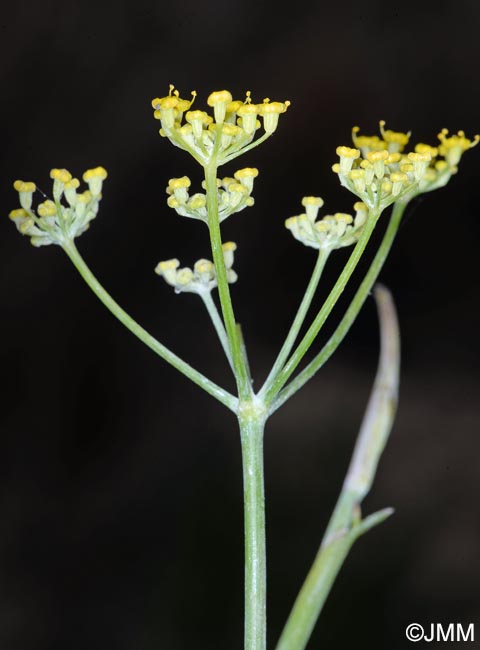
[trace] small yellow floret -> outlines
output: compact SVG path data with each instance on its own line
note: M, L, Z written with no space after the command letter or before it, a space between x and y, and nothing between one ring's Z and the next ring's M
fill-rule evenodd
M402 158L402 153L401 155L398 151L393 153L389 153L388 157L385 162L387 163L385 164L395 164L400 162Z
M464 131L458 131L457 135L448 136L448 129L441 129L443 130L437 135L441 143L439 149L440 154L445 157L450 166L454 166L458 164L463 153L467 150L477 145L480 140L480 136L476 135L473 140L473 141L466 137Z
M55 168L50 170L50 178L54 180L60 181L62 183L67 183L72 180L72 176L70 172L68 170L64 169L59 169Z
M15 209L9 212L9 218L13 220L19 219L23 219L28 217L28 212L22 208L18 208L20 209Z
M430 162L431 160L431 153L427 152L410 152L407 157L412 163L419 162Z
M321 208L324 204L324 200L320 197L312 196L302 197L302 205L305 207L312 205Z
M365 178L365 170L363 169L354 169L349 172L349 177L353 180L357 180Z
M239 126L229 123L224 123L222 126L222 135L233 137L238 135L242 132Z
M431 158L435 158L438 154L438 149L439 148L428 145L428 144L419 143L415 145L415 152L420 153L429 153L431 156Z
M219 103L225 103L228 105L233 100L232 96L230 92L226 90L220 91L215 91L210 94L207 100L207 104L212 107Z
M235 251L237 248L237 246L235 242L229 241L224 243L223 242L222 248L223 252Z
M366 156L368 160L372 163L380 161L386 161L389 156L389 155L388 151L384 150L380 151L372 151L368 152Z
M228 103L229 105L232 101L232 96L230 92L225 90L220 91L216 91L210 94L207 100L209 106L213 107L214 111L215 122L218 124L223 124L226 115Z
M177 269L179 267L180 263L178 259L175 258L170 260L160 261L157 266L156 269L160 272Z
M70 189L77 190L80 184L79 180L77 178L73 178L69 181L65 182L65 189Z
M448 129L443 129L438 135L438 137L444 147L449 148L455 147L459 147L464 151L468 149L472 146L472 141L465 137L464 131L458 131L457 135L448 136ZM479 136L475 136L475 143L478 142Z
M240 106L237 111L238 115L242 116L245 115L253 114L257 115L259 111L259 107L255 104L249 103L245 103Z
M345 146L338 146L336 150L337 155L341 157L342 158L350 158L354 160L360 157L360 152L358 149L352 148Z
M239 180L245 178L255 178L257 177L259 173L258 169L254 168L244 168L235 172L234 175L235 179Z
M366 204L360 201L359 201L355 203L353 207L355 211L359 212L360 211L368 211L368 208Z
M387 143L382 140L376 135L371 136L363 135L358 135L361 127L355 126L352 129L352 140L356 148L367 149L371 151L377 151L387 149Z
M297 222L298 222L298 218L295 216L291 217L290 217L285 220L285 226L286 228L290 228L294 227Z
M239 100L234 100L227 104L227 105L226 109L227 113L234 113L238 112L238 110L243 104L243 102Z
M390 176L390 180L394 183L404 183L408 182L408 177L406 173L398 172L393 172Z
M14 189L18 192L23 193L23 192L28 193L32 193L36 191L36 187L35 183L31 182L27 182L20 180L16 180L13 185Z
M267 97L260 106L259 104L258 111L260 115L264 115L270 113L275 113L280 114L286 112L291 103L291 102L287 100L284 102L270 102Z
M234 193L247 194L248 194L248 190L245 186L240 183L230 183L228 186L228 192Z
M88 190L84 191L84 192L77 195L77 201L81 203L86 204L92 200L92 193Z
M175 96L167 96L162 98L157 98L152 101L152 105L155 109L160 110L166 110L175 108L177 106L179 99Z
M214 269L214 265L210 260L204 259L200 259L195 263L194 268L195 272L199 273L200 274L210 274L212 273Z
M188 207L193 210L197 210L205 207L206 203L206 199L205 195L199 194L197 194L192 197L191 198L188 203ZM171 197L169 198L173 198L175 197Z
M184 176L184 177L170 179L168 185L168 189L174 191L175 189L186 188L190 187L191 183L190 179L188 177Z
M203 120L203 118L208 114L204 111L200 110L195 110L193 111L188 111L185 116L186 121L189 122L196 120Z
M402 149L408 143L411 133L395 132L391 130L385 130L384 128L386 123L382 119L379 124L381 133L384 140L389 143L396 143L402 146Z
M180 204L177 198L173 195L172 195L168 197L167 201L167 205L172 208L175 209L179 207L181 205Z
M353 218L350 214L344 213L336 213L333 215L336 221L339 222L349 224L353 222Z
M177 286L181 285L185 286L190 284L194 279L194 275L191 269L187 267L181 269L176 273L175 282ZM167 281L171 281L166 276Z
M86 183L90 180L97 179L105 180L108 175L106 169L100 166L86 170L83 175L83 179Z
M56 206L54 202L50 200L46 200L38 205L37 211L40 216L43 217L55 216L57 212Z

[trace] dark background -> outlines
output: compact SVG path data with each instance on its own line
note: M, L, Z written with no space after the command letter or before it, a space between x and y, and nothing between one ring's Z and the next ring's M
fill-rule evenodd
M283 227L284 218L299 212L302 195L321 194L329 211L350 211L354 198L341 188L330 169L337 144L347 144L354 123L371 133L384 118L389 128L414 131L412 141L435 142L439 128L464 129L471 136L480 130L479 50L480 5L472 0L409 3L372 1L354 3L138 2L19 2L2 9L0 17L1 135L0 203L5 216L18 202L10 183L19 176L49 191L48 169L65 166L77 175L100 163L109 170L99 217L77 243L100 280L129 312L165 343L222 384L232 385L200 300L175 294L152 272L157 260L177 256L186 264L208 254L206 229L179 217L164 204L167 178L186 174L199 183L200 173L193 160L158 136L149 101L175 83L185 95L196 88L199 108L211 90L228 88L239 98L249 88L257 101L266 96L293 101L274 138L238 163L261 168L254 192L256 206L228 219L223 232L239 244L235 266L241 279L232 292L249 347L257 387L268 372L301 295L316 254L293 240ZM241 649L243 641L243 543L240 450L234 417L141 345L102 308L58 247L34 250L5 217L1 226L1 371L3 376L0 448L0 649L5 650ZM478 180L480 148L468 153L448 187L422 199L410 208L381 278L395 293L404 343L399 416L365 511L394 505L396 516L358 542L342 570L310 647L407 648L404 631L409 622L475 622L480 635L479 409ZM319 375L269 422L266 440L266 474L269 569L269 635L272 648L318 545L341 483L375 370L378 343L375 309L370 299L344 345ZM334 280L349 252L342 251L330 262L317 303ZM320 339L325 340L348 301L347 294Z

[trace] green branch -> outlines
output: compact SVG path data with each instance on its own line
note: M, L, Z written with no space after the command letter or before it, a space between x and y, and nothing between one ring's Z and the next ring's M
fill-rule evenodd
M294 345L309 309L320 280L322 273L330 253L329 249L324 250L320 249L318 254L316 263L310 280L296 315L284 343L260 393L261 394L267 391L269 387L282 369Z
M228 337L222 320L210 291L204 291L199 293L206 308L221 344L230 366L233 371L233 365Z
M74 243L70 241L63 246L64 250L85 281L99 299L120 322L144 343L172 366L231 410L237 412L237 399L232 395L185 362L151 335L128 314L124 311L99 282L90 270L78 251Z
M283 369L264 392L266 404L270 404L295 370L312 344L318 333L334 307L345 288L361 257L372 234L380 214L379 210L371 210L369 217L366 222L362 233L340 275L331 291L307 332Z
M331 356L341 343L353 324L379 275L391 248L400 224L406 205L402 203L396 203L391 216L390 221L380 246L369 269L357 291L344 316L333 334L321 350L296 378L283 390L279 394L270 409L271 414L276 410L309 381Z
M226 330L230 345L233 366L240 398L246 400L251 399L251 386L241 347L241 342L238 334L233 307L230 294L225 263L222 247L222 241L218 213L218 206L216 176L217 170L216 165L210 163L205 168L205 174L208 218L208 223L212 253L217 281L218 291Z

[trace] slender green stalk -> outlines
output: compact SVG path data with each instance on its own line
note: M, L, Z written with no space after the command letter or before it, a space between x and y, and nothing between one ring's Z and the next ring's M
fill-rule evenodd
M245 650L265 650L266 646L266 555L263 456L263 444L264 418L253 415L239 418L241 437L243 469L244 497L245 555Z
M295 603L277 644L276 650L304 650L337 576L354 542L362 535L375 526L386 520L394 511L390 508L385 508L369 516L363 520L357 520L359 511L350 494L342 493L328 527L324 539Z
M316 263L310 280L294 320L283 345L264 385L267 388L282 369L290 353L305 319L318 285L324 268L330 254L329 250L320 249L318 254ZM261 395L263 388L260 392Z
M217 168L215 164L210 163L205 168L205 173L208 221L213 260L214 260L219 296L226 330L232 354L232 361L240 398L248 401L251 395L251 387L241 348L241 343L239 338L231 299L222 247L222 241L219 221L216 179Z
M151 335L120 307L99 282L90 270L78 251L75 245L72 241L64 245L64 250L85 281L99 299L120 322L144 343L171 365L231 410L236 412L238 400L232 395L185 362Z
M229 341L224 325L210 291L206 291L199 294L203 301L213 324L221 344L230 366L233 371L233 366Z
M270 412L274 412L311 379L337 349L352 326L368 296L369 296L388 255L402 219L406 204L397 202L394 206L390 221L380 246L374 258L370 267L356 293L345 314L334 332L322 349L297 377L283 390L279 394L270 408Z
M265 132L261 137L237 151L226 155L221 161L221 165L225 164L249 151L263 143L267 139L273 134Z
M301 361L303 357L310 347L318 333L334 307L346 286L358 263L361 258L377 222L380 212L372 209L361 235L335 284L307 332L283 369L272 382L265 392L265 400L267 404L271 403Z
M297 598L278 643L277 650L304 650L336 577L353 543L360 535L381 522L392 513L392 509L384 509L361 521L360 504L372 486L378 463L390 433L397 406L400 360L399 330L393 300L387 289L377 286L375 292L379 316L381 339L381 350L377 373L341 493L317 555Z
M340 498L331 519L320 548L298 596L277 645L276 650L303 650L307 644L319 615L339 571L355 539L350 533L353 512L355 504L350 495L345 493Z

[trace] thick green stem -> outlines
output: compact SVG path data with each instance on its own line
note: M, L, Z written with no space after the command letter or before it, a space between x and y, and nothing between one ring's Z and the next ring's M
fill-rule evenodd
M329 256L330 251L320 249L312 275L294 320L283 345L262 389L260 395L267 391L272 382L282 369L293 347L304 321L318 285L324 268Z
M245 650L265 650L266 646L266 552L265 527L263 448L264 417L251 413L239 416L242 450L244 493L245 547L245 611L244 646Z
M108 293L92 273L75 246L74 242L69 242L63 246L66 253L85 281L99 299L120 322L144 343L166 361L192 381L233 411L236 412L238 402L236 398L216 384L185 362L151 335L128 314L120 306Z
M208 219L208 223L213 260L214 260L219 296L226 330L230 345L233 366L240 398L247 401L251 396L251 385L248 378L248 374L241 348L241 342L239 338L230 294L224 257L222 247L221 231L219 222L216 178L217 168L211 161L205 168L205 173Z
M394 207L390 221L380 246L374 258L370 267L357 291L344 316L333 334L322 349L298 376L278 395L269 412L274 412L304 385L324 364L338 347L353 324L368 296L369 296L388 255L399 227L406 205L402 203L396 203Z
M340 275L310 327L283 369L277 376L267 390L265 396L265 400L267 404L272 402L274 398L288 380L299 364L308 350L340 297L363 254L374 229L380 214L378 210L372 210L365 225L362 233Z

